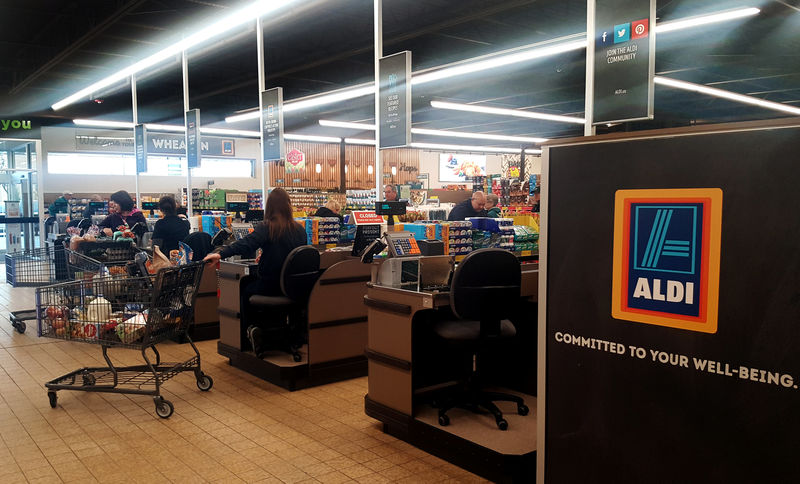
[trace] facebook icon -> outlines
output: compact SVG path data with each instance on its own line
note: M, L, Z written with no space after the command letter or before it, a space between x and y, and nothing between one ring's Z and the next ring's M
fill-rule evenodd
M611 44L613 39L613 35L608 31L601 31L601 33L598 39L598 43L601 45L606 45Z

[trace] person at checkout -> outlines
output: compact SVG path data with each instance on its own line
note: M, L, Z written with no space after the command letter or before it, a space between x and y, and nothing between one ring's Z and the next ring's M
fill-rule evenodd
M268 195L263 222L258 224L251 233L229 246L223 248L218 252L208 254L203 260L209 264L232 256L251 253L260 248L262 252L258 264L258 278L246 287L244 300L248 301L251 295L281 296L280 277L282 267L290 252L296 248L307 244L306 229L292 218L292 209L288 193L281 188L276 188ZM246 332L255 352L259 354L258 346L261 339L261 329L256 326L249 326Z
M329 199L324 206L319 208L314 214L315 217L337 217L342 224L344 219L340 213L341 209L339 202L333 199Z
M486 203L485 208L487 212L487 217L492 218L499 218L501 214L501 209L497 206L499 202L499 198L496 194L490 193L486 195Z
M62 196L58 197L48 208L49 215L54 217L58 213L68 213L69 211L68 204L69 206L69 201L73 196L72 192L66 191L62 193Z
M152 239L159 247L163 253L169 254L169 251L178 249L178 242L184 240L189 234L189 230L190 226L187 219L181 218L177 215L177 204L175 200L172 196L162 196L159 201L159 208L164 217L156 221L153 232Z
M98 225L104 234L108 236L112 236L119 226L126 226L131 229L135 224L140 223L147 227L146 219L141 211L135 208L133 200L129 194L125 190L121 190L114 193L110 196L109 207L109 215Z
M472 217L482 217L486 216L485 205L486 207L486 195L481 191L477 191L472 194L472 197L454 206L450 212L448 217L448 221L463 221L467 218Z

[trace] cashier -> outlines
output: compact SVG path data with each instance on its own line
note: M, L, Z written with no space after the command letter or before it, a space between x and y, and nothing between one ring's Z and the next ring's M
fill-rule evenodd
M58 213L68 213L69 211L68 207L69 201L73 196L72 192L66 191L62 193L62 196L58 197L49 207L48 209L50 216L54 216Z
M258 265L258 278L246 288L246 300L252 295L281 296L280 275L283 264L288 255L294 248L305 245L307 240L305 228L295 221L292 217L292 210L288 193L281 188L275 188L268 197L264 215L264 221L256 226L253 232L229 246L223 248L219 252L208 254L203 260L207 262L215 262L234 255L250 254L261 248L262 252Z
M384 201L398 201L398 195L395 186L390 184L386 184L384 188Z
M486 207L486 195L481 191L477 191L473 193L472 197L454 206L450 212L448 217L448 221L462 221L470 217L482 217L486 216L485 205Z
M114 193L110 196L109 207L109 215L98 225L104 234L110 236L121 226L126 226L131 229L135 224L140 223L147 227L147 223L143 213L134 207L134 202L130 195L125 190L121 190Z

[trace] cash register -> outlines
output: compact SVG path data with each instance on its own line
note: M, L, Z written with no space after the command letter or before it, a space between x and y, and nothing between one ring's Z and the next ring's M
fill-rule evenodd
M423 291L446 290L449 286L449 281L453 268L453 258L449 256L421 256L421 252L413 234L409 232L387 232L382 236L389 251L390 257L382 263L378 272L377 283L384 286L415 291Z

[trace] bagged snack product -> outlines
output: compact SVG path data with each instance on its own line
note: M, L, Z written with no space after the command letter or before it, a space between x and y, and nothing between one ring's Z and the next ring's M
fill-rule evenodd
M132 343L141 338L145 332L146 322L145 316L141 313L139 313L134 316L117 325L115 329L120 341L127 344Z

